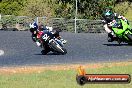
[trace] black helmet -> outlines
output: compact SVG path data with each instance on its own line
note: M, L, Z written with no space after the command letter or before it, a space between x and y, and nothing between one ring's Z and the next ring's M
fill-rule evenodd
M108 8L104 11L103 16L106 21L111 21L113 18L113 12L111 8Z

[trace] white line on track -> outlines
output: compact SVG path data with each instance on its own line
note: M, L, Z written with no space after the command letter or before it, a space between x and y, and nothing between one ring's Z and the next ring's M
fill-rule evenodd
M0 50L0 56L4 55L4 51L2 50Z

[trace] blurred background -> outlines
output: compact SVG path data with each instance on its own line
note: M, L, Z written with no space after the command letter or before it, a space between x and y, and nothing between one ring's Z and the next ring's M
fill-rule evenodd
M118 13L124 16L129 20L131 25L132 25L132 0L1 0L0 3L0 30L3 30L24 31L29 29L29 23L35 21L39 24L40 23L46 25L51 26L55 29L62 31L76 32L78 33L83 32L87 33L88 32L92 33L96 32L101 33L101 32L105 32L103 28L102 21L103 20L101 20L104 9L108 8L112 8L113 11Z

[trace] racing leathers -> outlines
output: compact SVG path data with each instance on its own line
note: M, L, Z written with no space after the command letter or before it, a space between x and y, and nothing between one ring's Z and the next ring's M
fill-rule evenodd
M108 34L108 42L112 42L112 41L116 40L116 36L115 38L114 33L112 30L112 23L116 21L116 19L123 19L124 20L129 24L127 19L123 16L120 15L116 13L113 13L110 18L104 17L103 18L103 23L105 30Z
M32 34L32 39L35 43L36 41L37 46L42 47L42 42L40 40L41 37L44 32L45 31L49 31L52 35L54 37L57 39L58 39L58 41L62 42L64 45L66 42L66 40L62 39L61 36L60 36L58 31L53 31L53 28L51 27L46 27L48 26L44 27L40 26L42 27L38 27L38 31L37 32Z

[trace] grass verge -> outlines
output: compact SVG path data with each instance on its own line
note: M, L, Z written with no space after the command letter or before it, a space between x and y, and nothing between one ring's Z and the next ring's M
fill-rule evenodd
M39 70L35 70L28 72L27 71L32 69L31 68L31 66L29 70L29 68L25 68L25 70L20 72L21 69L22 71L22 68L15 70L13 70L16 72L12 73L4 70L8 68L1 68L0 71L0 88L132 88L132 83L128 84L87 84L83 86L78 85L76 82L76 77L75 79L77 72L77 65L73 66L69 66L72 68L66 69L59 69L58 70L54 68L56 66L53 66L51 70L51 68L45 70L45 68L41 67L41 70L39 66L38 69ZM130 62L121 63L110 63L100 64L96 64L96 67L95 64L85 65L84 64L84 69L85 67L87 73L108 74L128 74L132 75L132 63ZM58 66L58 68L60 67L61 68L70 67L68 66ZM14 68L9 68L7 69L12 71L12 70L12 69ZM16 69L15 67L14 69ZM26 69L26 72L25 71Z

